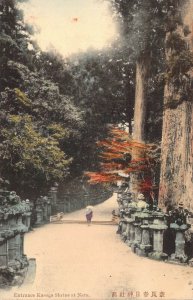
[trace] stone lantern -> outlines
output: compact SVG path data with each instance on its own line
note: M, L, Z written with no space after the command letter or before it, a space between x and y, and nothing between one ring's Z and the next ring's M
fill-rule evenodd
M140 243L138 248L136 249L136 253L140 256L147 256L150 251L152 250L153 246L151 243L150 228L150 221L151 223L153 216L152 218L152 213L148 209L144 209L141 213L141 217L140 217L142 222L141 224L142 236L141 243Z
M172 254L170 260L173 261L177 261L182 263L186 263L188 259L188 258L185 253L185 231L190 227L186 224L179 225L175 223L171 223L173 224L170 224L170 228L174 230L176 232L175 245L175 253Z
M148 257L159 260L163 260L167 259L168 255L164 253L163 252L163 236L164 232L168 227L165 223L165 219L164 214L160 211L156 210L158 211L153 212L153 214L152 215L154 220L152 225L148 226L153 230L153 252L149 253Z

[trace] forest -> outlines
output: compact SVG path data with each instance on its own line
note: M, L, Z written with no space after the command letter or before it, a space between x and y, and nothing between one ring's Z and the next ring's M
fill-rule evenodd
M0 177L1 185L17 192L20 196L32 198L45 194L56 181L61 186L77 178L90 177L90 181L95 183L114 184L121 179L121 172L128 173L134 191L145 191L148 197L156 201L161 208L166 210L182 202L187 209L193 210L193 80L193 55L192 51L193 43L192 27L193 21L189 13L192 2L187 0L108 0L112 15L118 27L119 35L109 46L102 50L95 49L65 57L54 48L44 52L33 39L35 28L24 21L24 13L20 5L28 0L0 0L0 157Z

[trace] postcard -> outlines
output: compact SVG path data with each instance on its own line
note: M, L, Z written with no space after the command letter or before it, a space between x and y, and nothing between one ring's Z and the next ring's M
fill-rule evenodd
M189 0L11 0L0 0L0 300L189 300L193 299L193 100L193 1Z

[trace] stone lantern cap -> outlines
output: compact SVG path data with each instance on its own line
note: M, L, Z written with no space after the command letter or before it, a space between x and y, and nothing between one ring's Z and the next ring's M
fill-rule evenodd
M153 218L152 212L147 209L144 209L141 213L141 219L146 220L154 219Z
M152 216L157 219L164 219L165 218L165 214L161 211L157 210L158 211L153 211Z
M126 223L131 223L135 221L133 218L130 218L126 217L125 219Z
M154 219L154 220L153 224L150 224L149 227L150 228L154 230L159 230L157 231L161 230L165 230L169 227L167 225L159 221L161 220L157 219Z
M186 224L179 225L175 223L171 223L170 226L170 228L175 230L178 231L185 231L191 226L189 226Z
M141 226L142 229L146 229L150 228L148 220L144 220L143 224Z
M0 205L0 219L2 220L6 220L10 218L12 218L17 215L22 215L26 213L30 212L30 206L24 202L21 202L21 201L14 205L11 205L7 203L4 205Z

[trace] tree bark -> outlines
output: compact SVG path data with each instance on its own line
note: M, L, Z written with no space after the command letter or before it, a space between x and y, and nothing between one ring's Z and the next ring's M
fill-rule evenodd
M145 140L145 126L146 116L147 96L147 85L148 67L148 63L147 59L142 58L137 61L136 66L136 84L135 97L134 118L134 129L133 136L134 140L136 140L140 142L144 142Z
M161 168L159 198L159 205L162 209L167 210L167 208L172 208L178 205L179 202L183 202L185 208L193 211L193 101L192 88L187 89L187 86L191 86L191 82L193 81L193 74L191 69L183 78L179 87L176 90L175 81L167 82L165 86L164 98L165 108L163 118L162 145ZM187 39L183 34L183 25L179 31L178 27L178 33L180 32L182 39L186 41L190 51L192 51L192 35L189 35ZM192 20L188 18L186 13L182 11L184 18L184 25L189 25L189 28L192 29ZM172 98L178 101L173 107L167 105L169 101L167 100ZM166 49L166 58L168 59L171 54L171 49ZM193 4L191 0L189 5L188 11L192 11ZM186 94L185 98L182 94Z
M133 139L138 142L145 142L146 137L145 136L146 111L147 103L147 81L148 77L149 63L148 59L144 58L139 58L136 64L136 82L135 95L134 118L133 135ZM141 172L135 172L137 173L131 175L131 185L130 187L134 197L135 199L139 191L139 186L142 180L142 176ZM135 159L141 157L142 153L135 149L133 149L132 152L132 159Z

